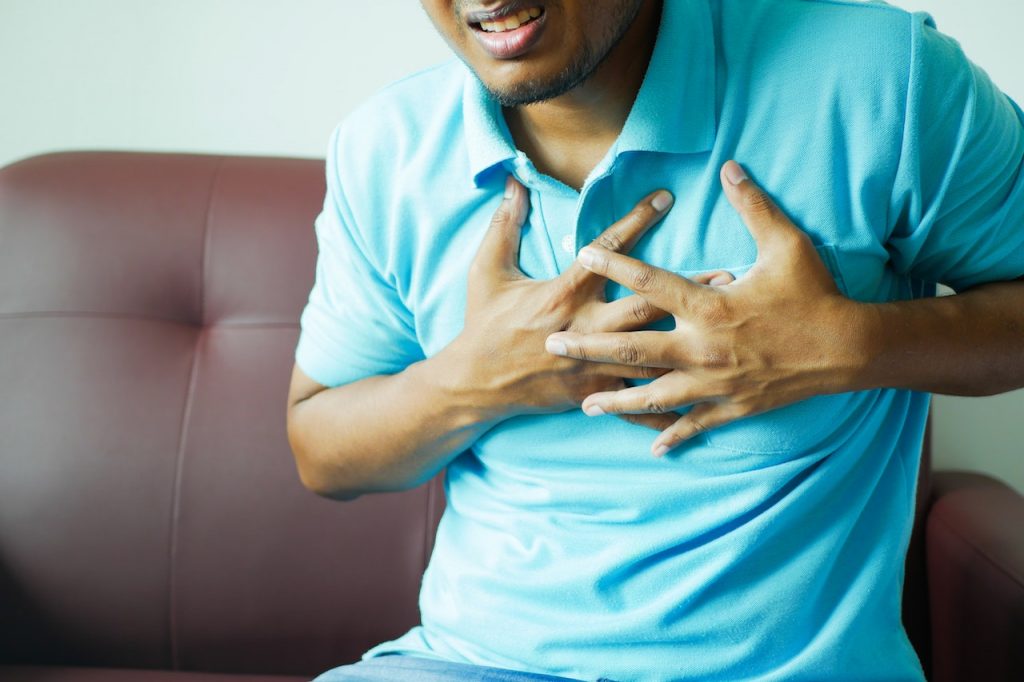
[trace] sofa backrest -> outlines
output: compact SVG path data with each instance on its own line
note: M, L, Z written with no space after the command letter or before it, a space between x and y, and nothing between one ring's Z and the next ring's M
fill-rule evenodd
M443 501L439 480L407 493L369 496L344 505L318 498L300 485L285 434L285 401L301 311L312 283L316 249L312 224L324 198L323 162L305 160L126 153L65 153L32 158L0 170L0 662L309 674L355 659L365 649L417 623L417 592Z

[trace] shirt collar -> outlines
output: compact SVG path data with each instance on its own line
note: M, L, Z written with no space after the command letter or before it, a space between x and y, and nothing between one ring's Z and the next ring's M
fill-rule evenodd
M617 152L636 151L678 153L682 154L707 152L712 148L716 131L715 106L715 42L713 22L707 0L664 0L661 24L646 75L616 145ZM471 174L478 187L487 170L517 156L516 151L499 104L489 94L473 73L467 69L463 100L463 110Z
M515 158L517 154L500 105L486 90L474 73L467 68L463 98L463 115L470 166L474 184L478 187L487 171L509 159Z

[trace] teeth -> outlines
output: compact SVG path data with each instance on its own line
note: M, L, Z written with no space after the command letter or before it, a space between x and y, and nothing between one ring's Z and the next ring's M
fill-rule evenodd
M522 10L517 15L509 17L503 20L480 22L481 29L488 32L498 32L514 30L533 19L538 18L543 12L540 7L535 7L528 10Z

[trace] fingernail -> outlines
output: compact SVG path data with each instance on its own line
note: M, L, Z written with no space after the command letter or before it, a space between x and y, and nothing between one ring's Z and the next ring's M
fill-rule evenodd
M725 174L728 180L734 185L738 185L749 178L740 165L734 161L730 161L725 164Z
M729 284L732 280L732 278L726 275L717 275L711 279L709 283L712 286L720 286Z
M550 337L546 340L545 347L549 353L562 356L567 355L568 351L566 344L558 338Z
M668 209L672 205L674 198L669 192L663 190L654 196L651 202L652 207L657 211L662 212Z
M582 266L588 269L592 267L595 259L595 255L593 251L590 247L584 247L578 254L577 259Z
M669 447L665 444L661 444L653 449L653 453L654 457L658 457L659 458L664 456L669 451Z
M504 198L509 199L513 197L515 192L513 176L509 175L506 180L505 188L504 193Z
M588 407L584 409L584 413L588 416L594 417L598 416L602 416L606 414L606 413L600 406L595 404Z

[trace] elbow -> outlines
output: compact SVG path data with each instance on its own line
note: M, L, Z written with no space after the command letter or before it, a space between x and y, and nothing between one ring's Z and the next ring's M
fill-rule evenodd
M362 492L338 487L336 483L327 481L323 476L310 468L310 467L297 466L300 481L307 490L321 497L336 501L352 501L361 496Z
M292 443L292 449L299 480L306 489L318 496L337 501L349 501L354 500L362 495L364 491L346 485L340 480L336 466L328 466Z
M351 501L361 496L364 491L348 486L339 484L339 473L337 463L331 464L325 461L302 438L290 412L289 415L287 433L299 480L306 489L321 497L338 501Z

